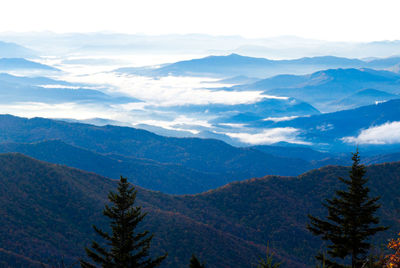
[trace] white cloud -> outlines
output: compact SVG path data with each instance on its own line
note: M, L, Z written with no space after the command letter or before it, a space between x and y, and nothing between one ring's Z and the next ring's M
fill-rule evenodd
M0 105L0 114L6 113L29 118L35 117L56 118L66 118L82 120L86 119L95 118L99 118L110 119L114 120L119 119L119 112L100 105L96 105L86 104L83 105L75 103L62 103L52 104L37 102L23 102L19 103L15 103L6 105Z
M278 128L266 129L259 133L254 134L246 133L225 133L230 137L239 139L242 142L250 144L271 144L283 141L284 142L299 144L310 144L310 143L298 139L298 135L301 131L299 129L288 127L283 128Z
M299 117L300 116L285 116L283 117L269 117L262 120L264 121L281 122L286 121L290 121Z
M21 102L4 105L0 105L0 114L12 114L18 116L30 118L35 117L70 119L84 120L96 118L99 118L118 121L133 126L140 124L156 126L171 130L184 131L188 131L194 134L198 134L200 131L190 128L212 128L212 126L207 120L195 118L191 118L183 115L176 116L175 118L155 119L158 114L149 114L140 108L142 103L132 103L127 107L123 107L119 105L113 105L109 106L93 104L65 103L61 103L53 104L37 102ZM138 104L138 106L134 108L134 104ZM124 108L129 108L129 110L125 110Z
M345 137L341 139L346 143L367 144L393 144L400 143L400 121L396 121L394 122L388 122L379 126L374 126L367 129L361 131L357 137L352 136L350 137Z
M73 74L61 77L61 79L72 82L86 83L90 83L102 85L109 85L108 89L110 93L116 93L128 95L146 102L149 106L169 106L190 105L225 104L230 105L254 103L266 98L281 99L288 99L285 97L277 97L262 94L262 91L229 91L204 89L204 81L215 81L216 79L200 77L175 77L171 76L155 79L148 77L125 75L121 75L113 73L93 73L89 75L77 75ZM215 87L224 86L219 84L214 84Z
M329 131L334 129L334 125L329 123L326 123L318 126L316 126L316 129L322 132L324 132Z
M144 102L131 102L133 103L120 104L112 105L110 106L117 109L121 108L122 110L129 111L137 110L146 111L145 107L148 105Z
M224 126L225 126L233 128L244 128L245 126L245 124L233 123L220 123L217 125Z
M179 116L173 120L158 120L150 119L140 120L136 121L136 124L142 124L156 126L171 130L184 131L189 131L194 134L198 134L200 132L189 128L194 126L197 127L210 128L213 126L210 124L205 120L190 118L186 116L180 115L182 116Z
M79 89L83 87L79 86L75 86L61 85L53 84L49 84L47 85L38 85L38 86L43 88L58 89ZM86 88L87 90L87 87Z

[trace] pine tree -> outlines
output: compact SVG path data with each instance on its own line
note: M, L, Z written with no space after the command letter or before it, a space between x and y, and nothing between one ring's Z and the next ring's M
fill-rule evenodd
M204 263L200 263L200 262L194 254L193 254L190 260L189 268L205 268L205 264Z
M106 205L103 214L110 219L110 224L112 231L111 235L94 226L93 227L96 233L106 240L108 247L103 247L98 243L93 241L91 247L93 249L85 248L88 257L97 264L107 268L146 268L157 267L166 258L166 254L153 260L149 256L150 243L153 237L148 231L138 232L135 230L138 224L142 221L146 214L141 211L141 207L134 206L137 192L134 187L127 182L127 179L121 176L118 186L117 192L110 192L108 198L112 206ZM85 261L81 260L81 267L87 268L96 266Z
M337 190L335 196L332 200L327 199L323 206L327 208L328 212L327 220L323 220L309 215L310 223L307 227L314 235L321 236L322 239L330 242L327 253L332 259L325 259L326 267L345 267L345 264L338 264L336 260L342 259L346 263L346 258L350 257L352 268L361 268L367 257L366 257L371 245L368 239L378 232L388 229L386 227L378 226L380 220L374 215L380 206L377 202L379 197L369 198L369 188L364 185L368 182L368 178L364 178L366 171L365 166L360 164L360 157L358 151L352 157L353 162L350 174L350 179L339 178L339 180L348 186L346 190ZM318 260L322 260L322 254L316 256Z

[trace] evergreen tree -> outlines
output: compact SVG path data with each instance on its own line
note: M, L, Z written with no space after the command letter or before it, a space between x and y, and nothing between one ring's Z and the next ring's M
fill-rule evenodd
M279 268L281 265L281 263L276 263L274 259L274 254L272 253L270 253L269 244L267 244L266 256L264 260L264 258L260 258L260 259L257 265L257 268Z
M108 248L100 246L98 242L93 241L91 245L92 249L86 248L87 256L102 267L112 268L147 268L156 267L166 258L166 254L153 260L149 256L150 243L153 237L148 231L140 232L135 231L138 224L142 221L146 214L141 211L141 207L134 206L137 192L127 181L127 179L121 176L116 193L110 191L108 198L112 206L106 205L103 214L110 219L110 224L112 231L111 235L101 230L93 225L95 232L107 241ZM87 268L96 266L85 261L81 260L81 267Z
M344 260L349 256L351 257L351 264L353 268L360 268L368 257L366 257L371 245L368 238L380 231L388 229L382 226L375 226L379 224L379 219L374 215L380 206L377 202L379 197L369 198L369 188L365 186L368 180L364 176L366 172L365 166L360 164L360 157L358 151L352 157L353 162L350 174L350 179L339 178L339 180L348 186L346 190L337 190L335 196L332 200L327 199L323 206L327 208L328 212L327 220L323 220L313 216L309 215L310 223L307 227L314 235L321 236L322 239L330 242L327 253L332 259L325 259L326 267L345 267L345 265L337 263L338 258ZM316 256L317 260L322 260L322 254Z
M200 262L194 254L193 254L190 260L189 268L205 268L205 264L204 263L200 263Z

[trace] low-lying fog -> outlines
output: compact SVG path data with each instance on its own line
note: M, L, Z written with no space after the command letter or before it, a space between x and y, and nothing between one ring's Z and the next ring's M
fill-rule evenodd
M244 124L213 124L211 121L217 118L216 114L207 111L201 112L181 112L186 107L195 106L252 104L262 100L275 97L266 95L259 91L231 91L218 88L235 86L235 84L220 83L218 78L200 77L178 77L170 76L157 78L117 73L112 70L124 67L156 66L160 64L195 58L200 55L129 55L92 57L86 56L71 56L67 58L53 57L45 57L40 59L41 63L58 68L63 72L48 74L52 79L70 82L78 86L70 86L49 84L40 86L48 88L69 88L73 90L80 87L83 83L85 88L94 89L113 96L128 96L139 100L134 102L119 104L96 102L85 103L77 102L50 103L40 102L22 102L0 105L0 113L9 113L17 116L74 119L97 124L113 124L143 128L165 135L184 136L191 136L206 133L227 139L233 143L247 143L251 144L270 143L282 141L304 143L296 140L296 129L278 129L269 131L246 128ZM13 72L14 75L27 75L27 73ZM280 96L276 99L285 99Z

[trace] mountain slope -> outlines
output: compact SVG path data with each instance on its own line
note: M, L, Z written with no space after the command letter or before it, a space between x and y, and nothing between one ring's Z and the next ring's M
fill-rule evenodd
M259 145L251 147L266 153L283 157L287 157L303 159L309 161L323 160L323 159L335 157L329 153L325 153L314 150L308 147L289 147L269 145Z
M17 84L27 86L31 86L52 85L56 85L71 86L75 86L78 84L74 84L60 80L55 80L50 78L44 77L32 77L14 76L7 73L0 73L0 80L3 85L4 83L11 84Z
M110 189L113 185L111 181L105 181L97 186L92 180L96 180L97 176L89 173L85 174L85 179L78 180L80 172L76 170L64 168L57 166L43 163L21 155L9 154L0 156L1 178L0 196L1 200L0 204L1 218L1 244L4 249L28 257L33 260L46 262L64 253L67 260L71 254L78 256L81 251L75 244L87 243L90 236L90 227L85 224L87 217L97 217L100 222L104 222L101 218L100 204L104 203L106 190L102 187Z
M373 89L364 89L353 94L340 100L332 102L331 105L336 106L338 110L345 110L359 107L369 105L375 103L383 102L394 99L399 99L400 95L391 94L384 91Z
M23 69L30 70L38 70L55 71L59 71L59 69L46 65L21 58L0 58L0 70L4 71L13 70Z
M0 209L3 215L0 219L0 242L5 252L13 252L14 256L19 255L32 260L31 267L39 267L38 262L54 264L64 256L67 263L71 263L75 258L84 256L84 248L94 237L94 232L91 227L92 223L103 228L107 225L101 213L109 190L115 190L116 182L97 175L69 168L45 163L17 154L0 155L0 196L1 200ZM261 254L265 248L243 240L180 214L170 211L160 210L157 205L148 203L154 196L160 200L174 203L174 198L165 195L140 189L140 203L149 214L144 221L146 227L157 233L153 245L155 252L164 252L167 248L169 253L168 267L185 267L192 252L202 252L201 248L208 248L210 240L214 242L208 253L216 252L225 247L224 253L230 258L223 258L218 254L204 254L213 264L209 267L216 267L218 263L225 263L226 267L235 263L245 263L250 260L257 261L257 254ZM30 267L21 265L14 263L14 267ZM24 258L14 258L20 263Z
M183 167L177 164L164 164L149 160L130 157L126 157L119 155L105 155L97 153L81 148L69 145L58 140L53 140L35 143L6 143L0 144L0 153L13 152L21 153L40 160L57 164L61 164L96 173L114 179L118 179L121 174L128 178L133 183L149 189L171 194L194 193L202 192L211 188L215 188L227 182L223 180L216 174L202 172Z
M373 68L387 68L391 66L394 66L399 65L400 61L400 57L396 56L392 57L375 59L368 61L368 67Z
M241 221L248 229L252 228L262 231L257 235L247 233L242 236L250 236L259 241L263 240L269 241L278 250L286 250L309 264L314 263L313 256L318 250L320 244L305 228L308 221L307 214L319 215L326 214L320 202L332 196L334 190L343 186L336 177L341 176L348 176L348 168L330 166L309 172L296 178L268 177L231 184L219 189L193 197L194 203L203 201L196 211L192 211L192 216L198 218L202 207L211 206L218 209L218 214L228 217L233 221ZM400 204L398 198L397 186L400 182L400 163L392 163L373 166L369 167L367 175L370 179L371 195L382 195L382 207L378 214L383 220L384 224L393 226L390 232L380 234L376 239L382 242L390 235L394 236L399 228L398 215ZM221 228L230 229L230 224ZM196 206L191 204L191 210ZM203 220L210 219L208 215Z
M215 190L195 195L171 196L138 188L138 202L149 214L145 219L143 228L155 231L154 252L158 254L167 250L170 254L165 264L169 267L186 267L191 254L196 253L207 262L208 267L251 267L264 252L266 241L276 250L277 258L285 261L286 267L303 267L315 264L313 256L321 246L320 241L311 235L305 228L308 213L321 216L326 213L320 203L326 198L330 198L334 190L342 186L337 177L348 175L349 168L329 166L294 177L284 177L270 176L230 184ZM0 212L5 216L0 218L0 242L4 250L37 261L58 260L63 254L68 262L83 255L83 248L93 237L93 232L89 226L93 223L104 228L106 224L101 213L108 191L115 188L117 182L96 175L65 167L42 162L17 154L2 154L0 158ZM397 197L400 184L400 162L369 166L367 170L372 196L381 195L379 216L384 224L392 226L391 230L377 236L374 242L378 244L395 235L400 227L398 219L400 201Z
M35 52L29 49L14 43L0 41L0 58L10 57L15 58L20 58L31 57L35 56Z

